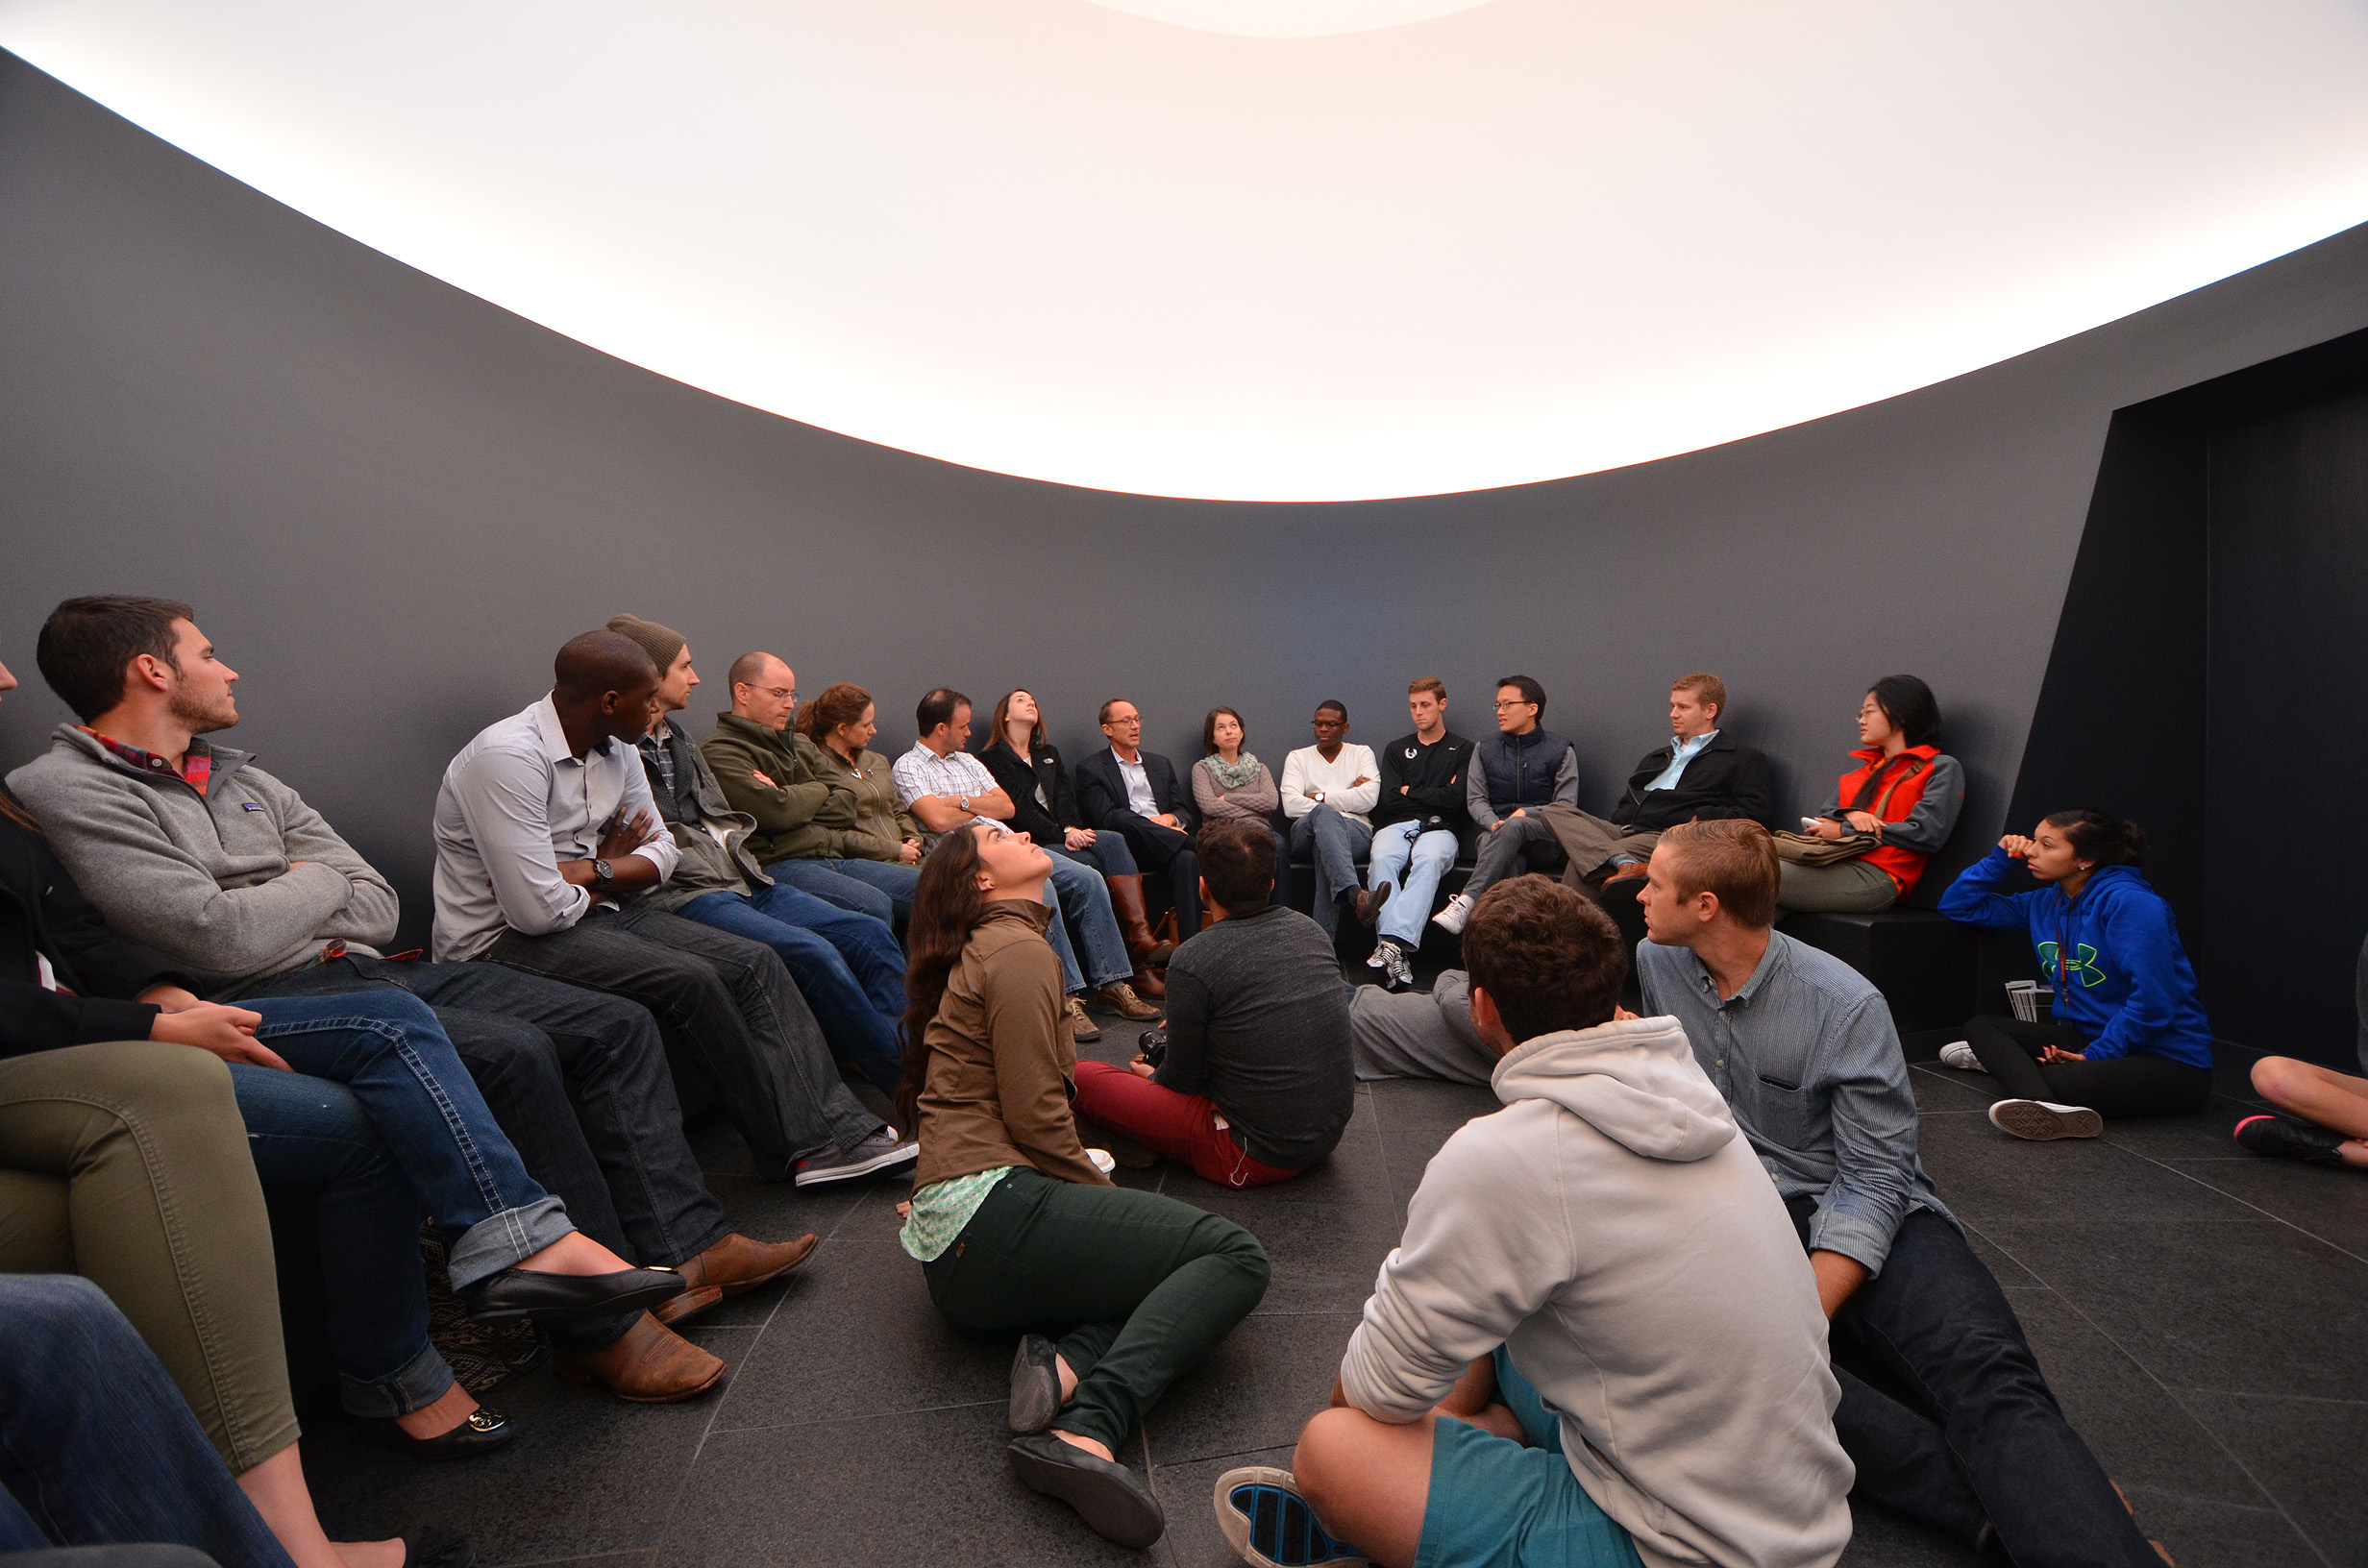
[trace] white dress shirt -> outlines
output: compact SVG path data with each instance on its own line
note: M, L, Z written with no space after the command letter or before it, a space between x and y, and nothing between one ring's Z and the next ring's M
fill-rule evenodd
M674 871L680 850L661 823L637 749L613 740L602 742L580 759L573 756L553 701L547 697L479 733L447 766L432 819L435 844L433 957L440 962L467 961L485 950L506 928L533 937L572 928L594 906L595 894L561 878L557 862L594 858L610 822L646 811L660 831L634 853L655 866L661 882Z
M1341 814L1370 828L1369 815L1379 800L1379 767L1371 748L1361 744L1344 742L1336 757L1327 762L1316 746L1292 750L1287 756L1279 790L1285 818L1295 821L1308 814L1319 803L1328 805ZM1309 798L1306 792L1311 789L1324 793L1321 803ZM1351 786L1359 776L1367 782Z
M1114 746L1112 755L1126 787L1128 809L1134 814L1147 819L1162 815L1139 748L1136 760L1130 761L1119 755Z

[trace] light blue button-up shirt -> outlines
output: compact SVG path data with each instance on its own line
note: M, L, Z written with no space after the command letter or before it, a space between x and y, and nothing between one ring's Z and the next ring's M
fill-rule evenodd
M1871 982L1830 955L1773 931L1762 962L1735 995L1722 1001L1707 968L1690 949L1643 942L1636 954L1645 1014L1677 1017L1700 1065L1725 1098L1784 1199L1813 1197L1817 1207L1808 1234L1811 1248L1845 1255L1879 1274L1900 1222L1917 1207L1949 1217L1916 1155L1917 1115L1906 1065L1887 1003Z
M1705 748L1718 734L1716 728L1690 740L1675 743L1672 760L1664 771L1645 786L1647 791L1674 789L1678 784L1689 763Z

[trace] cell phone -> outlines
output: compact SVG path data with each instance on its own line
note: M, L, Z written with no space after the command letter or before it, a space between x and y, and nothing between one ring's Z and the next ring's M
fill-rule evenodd
M1819 820L1815 818L1804 816L1801 820L1801 826L1804 831L1813 831Z

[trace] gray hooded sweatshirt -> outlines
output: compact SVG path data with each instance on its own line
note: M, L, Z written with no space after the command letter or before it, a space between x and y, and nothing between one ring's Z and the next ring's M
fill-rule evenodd
M1727 1568L1829 1568L1849 1541L1852 1467L1831 1425L1838 1396L1813 1276L1784 1205L1673 1018L1662 1017L1538 1037L1501 1059L1492 1083L1507 1109L1466 1124L1432 1160L1411 1203L1401 1245L1386 1260L1341 1366L1347 1400L1378 1420L1410 1423L1443 1398L1472 1360L1503 1345L1561 1422L1564 1452L1581 1488L1631 1534L1646 1568L1703 1563Z
M182 778L141 772L74 724L60 725L48 752L9 774L9 785L38 819L60 861L115 931L166 956L219 999L308 962L332 940L367 954L394 938L400 907L392 887L289 787L253 766L246 752L214 744L208 791L202 796Z

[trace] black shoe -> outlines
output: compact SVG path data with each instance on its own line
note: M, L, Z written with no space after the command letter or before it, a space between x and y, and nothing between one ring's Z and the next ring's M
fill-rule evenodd
M1360 923L1369 926L1375 924L1379 913L1393 893L1394 885L1385 879L1378 888L1370 891L1354 891L1352 902L1354 916Z
M446 1432L426 1439L414 1436L391 1420L384 1423L384 1430L391 1434L397 1445L422 1459L451 1459L472 1458L505 1446L514 1437L514 1430L500 1412L481 1406L459 1424Z
M2344 1135L2308 1122L2264 1114L2243 1119L2233 1130L2234 1140L2248 1151L2266 1156L2337 1167L2348 1166L2337 1150L2348 1140Z
M1029 1334L1021 1338L1011 1369L1008 1413L1009 1429L1016 1433L1028 1434L1046 1431L1062 1406L1056 1346L1044 1335Z
M468 1291L466 1315L474 1322L499 1322L530 1317L540 1319L633 1314L655 1306L686 1289L686 1282L672 1269L634 1268L595 1275L568 1275L512 1267L504 1270Z
M1384 957L1385 990L1394 994L1413 991L1414 979L1411 962L1405 950L1391 939L1383 938L1378 947Z
M1027 1486L1069 1503L1097 1533L1117 1544L1137 1550L1149 1547L1165 1533L1164 1512L1155 1497L1125 1466L1095 1456L1048 1432L1015 1438L1006 1449L1013 1471Z
M472 1568L476 1556L473 1544L469 1538L444 1527L431 1526L404 1538L405 1554L403 1568Z

